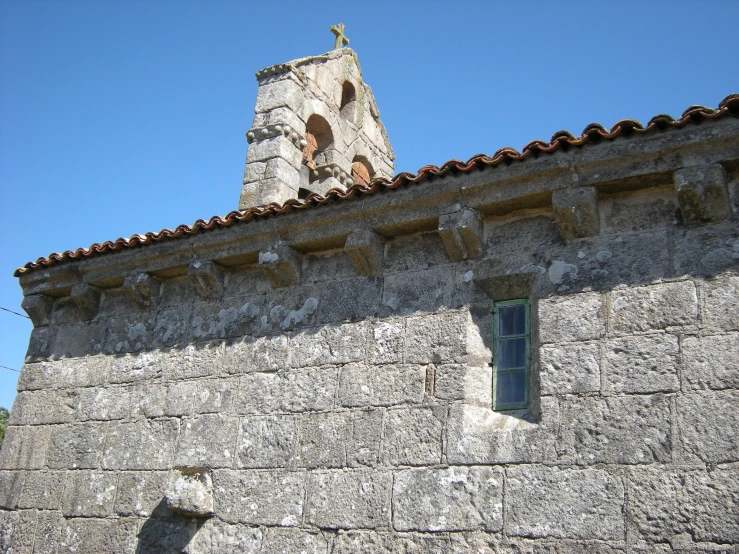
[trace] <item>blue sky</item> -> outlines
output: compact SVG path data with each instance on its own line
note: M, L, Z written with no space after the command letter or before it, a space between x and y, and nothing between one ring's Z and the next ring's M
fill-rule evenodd
M577 134L592 121L608 126L625 117L645 122L660 112L677 116L692 103L715 107L728 93L739 92L738 34L739 2L730 0L608 2L370 2L84 1L4 0L0 5L0 197L4 227L0 237L0 306L19 311L22 295L12 270L28 261L52 253L225 214L236 208L257 84L253 74L262 67L329 50L334 42L328 26L342 21L362 65L365 81L372 87L397 157L396 171L415 171L420 167L511 146L518 149L535 138L547 139L561 128ZM21 368L31 327L28 320L0 311L0 365ZM11 407L17 374L0 368L0 406Z

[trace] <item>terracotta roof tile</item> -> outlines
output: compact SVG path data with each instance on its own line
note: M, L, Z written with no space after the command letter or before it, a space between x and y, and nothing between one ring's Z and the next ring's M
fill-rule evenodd
M461 173L526 159L544 153L550 153L573 146L578 147L616 138L645 134L670 128L678 128L728 116L739 117L739 94L733 94L726 97L716 109L700 106L691 106L677 119L665 114L655 115L646 126L634 120L627 119L618 122L608 130L601 125L594 123L587 126L578 138L566 131L556 131L548 143L540 140L531 141L519 152L509 147L501 148L492 156L478 154L465 161L449 160L440 167L430 165L424 166L415 174L405 172L397 174L391 180L377 179L368 185L355 184L347 190L332 189L324 196L312 193L305 200L291 199L281 205L274 203L241 211L233 211L223 217L216 216L206 221L199 219L192 226L182 225L173 230L165 229L157 233L136 234L128 238L121 238L101 244L96 243L85 249L69 250L62 253L53 253L15 270L14 275L19 276L27 272L62 262L79 259L196 234L203 231L224 227L258 218L287 213L294 210L303 210L334 201L342 201L396 189L412 184L416 184L435 176L442 176L450 172Z

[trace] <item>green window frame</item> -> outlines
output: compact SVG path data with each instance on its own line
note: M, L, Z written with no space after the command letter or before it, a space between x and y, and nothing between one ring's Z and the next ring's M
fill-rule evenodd
M493 409L498 411L528 408L530 397L530 307L528 299L519 299L498 302L494 303L494 337L493 360Z

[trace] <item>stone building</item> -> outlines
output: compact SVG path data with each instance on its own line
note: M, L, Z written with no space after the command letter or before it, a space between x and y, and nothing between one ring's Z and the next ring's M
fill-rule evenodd
M520 153L510 149L392 177L394 155L354 52L343 48L258 71L259 91L238 212L206 222L53 255L17 270L34 327L0 459L0 549L4 552L374 553L615 552L735 552L739 541L739 134L739 95L728 96L716 109L691 107L678 119L658 115L645 126L627 119L608 130L592 124L578 137L560 131L548 142L532 142Z

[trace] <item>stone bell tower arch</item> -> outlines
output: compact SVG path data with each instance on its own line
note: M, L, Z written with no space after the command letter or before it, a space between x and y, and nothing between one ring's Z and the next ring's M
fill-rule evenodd
M355 52L344 46L350 42L345 36L343 24L330 27L336 38L333 50L322 55L303 58L266 68L256 73L259 85L252 128L246 133L248 148L239 206L241 210L274 202L280 204L290 199L304 198L313 193L324 195L333 188L345 190L357 181L363 184L377 177L391 178L393 174L395 157L370 87L363 81L361 69Z

